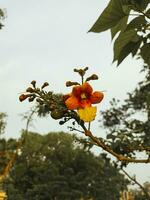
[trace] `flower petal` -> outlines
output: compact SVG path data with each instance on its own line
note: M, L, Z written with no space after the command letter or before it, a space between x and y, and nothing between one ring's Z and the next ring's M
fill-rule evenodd
M65 102L65 106L66 105L68 109L73 110L77 109L79 107L79 103L77 98L74 96L69 97Z
M101 92L96 91L94 92L93 93L91 96L90 100L92 104L96 104L101 102L104 97L104 94Z
M81 87L83 86L75 86L74 88L73 86L72 93L75 97L80 98L82 92Z
M90 107L91 105L91 101L90 101L87 99L83 100L80 100L79 103L79 107L81 108Z
M64 96L63 94L63 99L64 103L70 96L71 98L71 94L66 94Z
M83 109L78 109L78 114L81 120L85 121L86 122L90 122L94 120L96 116L97 107L87 107Z
M83 92L86 94L91 95L93 91L93 89L89 83L88 82L84 82L86 83L83 83L82 87L81 85L82 91Z

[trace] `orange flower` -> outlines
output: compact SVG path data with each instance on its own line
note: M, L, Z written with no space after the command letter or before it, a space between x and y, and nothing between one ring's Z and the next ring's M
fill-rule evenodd
M95 119L97 109L94 105L94 107L92 107L92 104L96 104L101 102L104 96L102 92L98 92L98 91L93 92L93 88L91 86L88 82L86 82L81 85L73 87L71 94L65 95L64 98L65 105L66 105L68 109L72 110L76 110L77 109L78 114L81 120L85 121L86 122L90 122Z
M72 92L72 93L67 96L65 100L65 103L68 109L72 110L79 109L83 109L87 107L91 107L92 104L96 104L101 102L104 96L102 92L98 92L98 91L93 92L93 90L91 86L88 82L86 82L82 84L83 85L73 87Z

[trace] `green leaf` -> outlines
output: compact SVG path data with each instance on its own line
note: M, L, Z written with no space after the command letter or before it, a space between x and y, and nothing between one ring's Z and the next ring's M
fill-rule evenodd
M4 13L2 9L0 9L0 18L4 18Z
M150 8L146 11L146 15L150 17Z
M148 44L144 44L141 49L141 55L145 63L147 63L150 67L150 43L146 43Z
M127 30L134 29L139 29L140 28L148 22L146 21L144 16L139 16L135 18L127 25L126 31Z
M3 20L4 18L4 13L2 9L0 9L0 20ZM0 21L0 30L3 26L3 25Z
M141 9L144 10L145 10L148 5L150 2L149 0L138 0L138 3Z
M148 39L150 39L150 32L147 36Z
M125 45L126 45L130 42L132 41L133 42L137 42L139 40L139 36L137 34L135 30L128 30L130 31L121 32L118 37L115 41L114 46L114 57L113 62L117 60L118 60L120 53Z
M125 45L122 49L118 57L118 61L117 65L121 65L120 64L131 52L133 56L134 55L135 55L141 43L141 39L140 41L134 42L132 42L132 41Z
M130 15L129 14L131 10L131 6L129 5L124 5L122 2L122 7L123 11L126 15Z
M133 58L134 57L139 49L143 38L141 37L139 41L135 43L137 44L134 46L134 48L131 53L132 53Z
M114 38L117 33L117 32L122 31L124 31L126 28L128 17L129 16L126 16L124 17L119 21L117 25L111 28L111 34L112 40Z
M107 140L108 139L116 140L114 139L117 137L112 134L108 134L107 136Z
M105 31L113 27L118 24L121 19L126 16L126 15L123 10L122 5L122 4L121 0L111 0L108 5L104 10L100 16L92 27L89 31L90 32L95 32L99 33L100 32Z

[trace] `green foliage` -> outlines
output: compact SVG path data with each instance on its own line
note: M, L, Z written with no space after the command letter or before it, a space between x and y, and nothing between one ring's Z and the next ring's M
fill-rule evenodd
M139 37L136 32L135 30L130 30L125 32L127 33L125 35L124 32L121 32L118 37L115 41L114 46L114 61L118 60L118 64L120 64L123 59L123 57L126 57L126 53L128 55L132 50L134 45L135 47L138 41L139 41Z
M146 21L144 16L143 15L141 16L136 17L127 25L126 30L139 29L145 24L146 24Z
M120 20L124 19L125 16L126 18L126 14L123 9L122 6L121 0L111 0L107 7L105 9L95 23L89 31L91 32L95 32L99 33L100 32L105 31L115 26L119 23L120 23Z
M150 64L150 42L148 43L143 46L142 45L141 51L141 55L145 62L149 64ZM149 37L150 39L150 34Z
M0 135L4 133L6 125L6 120L4 119L8 116L4 113L0 113Z
M118 32L121 31L123 32L125 30L128 18L128 16L126 16L121 19L120 20L115 26L111 28L111 34L112 40Z
M113 61L117 61L117 65L119 65L131 52L132 56L134 56L139 54L148 65L150 65L150 61L149 59L150 55L149 42L150 37L149 30L150 24L148 19L150 19L150 9L148 9L149 4L149 0L114 0L110 0L109 4L108 5L104 10L98 19L95 23L90 30L90 32L94 32L99 33L103 31L110 30L111 30L111 35L113 40L117 33L117 37L115 38L114 47L114 57ZM129 18L130 15L132 15L132 18Z
M2 29L3 25L1 21L4 19L5 15L4 16L4 12L1 8L0 10L0 29Z
M150 93L149 95L150 87L150 67L145 65L144 70L146 76L144 80L140 82L133 92L129 93L129 97L125 101L123 105L120 104L118 100L112 99L110 108L103 112L102 113L101 124L102 122L103 126L109 130L107 137L108 140L115 152L130 156L134 156L136 152L145 152L148 158L150 151ZM142 114L142 118L140 117Z
M45 136L34 133L23 134L25 141L20 154L12 170L6 185L9 200L15 200L17 195L17 200L22 200L26 199L30 200L34 199L39 200L52 199L69 200L78 200L81 198L87 199L91 198L99 200L114 200L119 199L119 192L125 188L126 188L127 182L114 165L110 163L110 160L103 155L96 156L86 149L76 141L72 135L61 132L59 133L50 133Z

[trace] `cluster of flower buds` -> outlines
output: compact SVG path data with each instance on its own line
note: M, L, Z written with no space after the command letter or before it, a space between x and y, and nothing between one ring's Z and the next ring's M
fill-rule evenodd
M85 69L76 69L75 67L74 72L76 72L82 77L83 77L88 69L88 67L83 68Z
M35 100L35 98L37 102L41 104L43 104L43 98L45 95L46 93L42 90L49 85L48 82L46 82L40 87L42 88L37 88L36 86L36 82L34 79L31 83L32 86L31 86L27 88L25 93L21 94L19 97L19 99L21 102L27 99L28 99L29 102L31 102Z
M84 81L84 77L86 73L86 72L88 69L88 67L83 68L85 69L76 69L75 67L74 72L76 72L80 75L82 79L82 84ZM92 75L86 78L85 82L87 82L93 80L98 80L98 76L96 74L92 74ZM67 87L79 85L81 84L77 82L67 81L66 84Z
M74 69L74 72L78 73L80 75L81 79L81 83L69 81L65 82L67 87L72 87L72 91L68 94L64 95L60 94L54 94L50 91L48 92L44 90L43 89L49 85L46 81L40 88L36 86L36 82L34 79L31 83L32 86L31 86L27 88L25 93L21 95L20 95L19 99L21 102L27 99L28 99L29 102L33 102L35 99L38 104L39 108L39 112L43 113L45 112L50 113L51 117L54 119L61 119L60 123L61 125L68 121L68 120L73 119L79 124L86 122L90 122L94 120L96 115L97 109L97 107L92 104L97 104L101 102L104 96L103 92L97 91L93 91L92 87L89 83L89 81L98 79L98 77L95 73L85 79L85 75L87 70L88 70L88 67L86 67L82 69Z
M42 90L46 87L49 86L48 82L46 82L39 88L40 87L36 87L36 82L34 79L31 83L32 86L31 86L27 88L25 93L20 95L19 99L21 102L27 99L28 99L29 102L33 102L35 100L38 104L39 112L45 112L45 109L43 108L46 108L46 111L50 113L51 117L55 119L60 119L65 116L64 115L66 111L66 107L63 100L63 95L59 94L54 94L50 91L47 91L49 92Z

